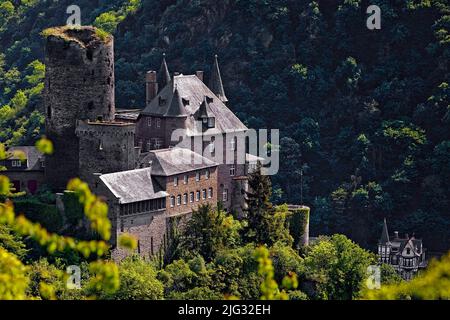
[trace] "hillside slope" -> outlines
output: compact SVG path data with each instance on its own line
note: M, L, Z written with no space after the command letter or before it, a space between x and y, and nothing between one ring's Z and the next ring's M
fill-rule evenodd
M158 69L163 51L167 54L170 70L186 73L202 70L208 73L214 53L219 55L230 108L251 128L280 128L282 136L282 158L280 174L273 178L275 201L300 202L300 176L302 167L304 175L304 201L313 207L312 234L344 232L362 244L373 248L381 230L382 218L387 217L391 227L403 232L414 232L425 238L425 245L435 250L442 250L450 246L450 214L449 210L450 178L449 44L450 8L446 0L374 0L369 4L378 4L382 11L382 30L371 31L366 28L366 0L327 0L314 2L293 0L144 0L140 1L79 1L85 25L96 21L96 25L115 32L116 50L117 105L121 107L143 107L145 74L148 69ZM42 61L42 43L38 35L43 28L64 23L67 16L63 13L70 1L21 1L35 4L21 12L16 9L15 14L0 30L0 44L4 59L0 58L0 105L10 105L0 109L1 140L15 144L30 143L37 136L42 125L42 117L38 112L30 113L38 107L42 66L35 59Z

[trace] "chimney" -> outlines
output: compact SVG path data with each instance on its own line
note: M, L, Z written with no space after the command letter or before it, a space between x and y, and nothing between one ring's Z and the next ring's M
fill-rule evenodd
M204 79L204 71L196 71L196 75L203 83Z
M394 238L397 239L399 238L399 233L400 232L396 231L394 233Z
M156 97L158 90L157 76L156 71L148 71L146 75L146 103L147 105Z

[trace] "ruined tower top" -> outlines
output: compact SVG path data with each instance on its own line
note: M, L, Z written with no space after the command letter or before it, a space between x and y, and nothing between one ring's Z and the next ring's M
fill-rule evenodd
M73 42L78 43L81 47L88 48L97 46L101 43L106 44L110 43L113 39L113 36L101 30L91 26L64 26L58 27L49 28L43 31L42 35L47 38L55 37L54 38L63 40L66 42Z

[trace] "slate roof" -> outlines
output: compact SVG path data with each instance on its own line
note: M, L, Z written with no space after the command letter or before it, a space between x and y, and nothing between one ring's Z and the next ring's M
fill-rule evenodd
M163 191L157 183L153 181L151 174L152 168L145 168L143 169L139 169L112 173L101 175L100 178L106 186L119 200L120 204L125 204L161 198L168 196L167 192Z
M173 148L169 149L164 149L151 151L140 162L145 165L151 165L152 171L152 175L159 176L171 176L188 172L217 166L218 164L188 149L182 148Z
M27 161L27 167L25 171L43 171L41 163L41 159L44 159L44 155L34 146L18 146L14 147L10 147L7 152L8 152L8 160L18 160L24 158L20 154L24 155ZM19 170L24 171L24 169Z
M183 105L181 98L177 89L175 87L175 90L169 107L165 115L167 117L187 118L187 113Z
M186 124L188 130L187 134L192 136L200 133L195 129L195 122L199 120L199 113L200 106L205 99L205 97L209 97L209 110L215 118L215 128L206 130L203 134L213 134L237 131L244 131L248 129L221 100L195 75L181 75L174 76L173 82L162 89L159 93L147 106L141 113L141 115L146 115L164 117L168 110L174 96L174 89L176 88L182 100L184 100L183 106L188 116Z

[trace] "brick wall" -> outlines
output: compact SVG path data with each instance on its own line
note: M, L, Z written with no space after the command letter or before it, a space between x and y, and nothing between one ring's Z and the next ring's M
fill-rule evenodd
M212 168L189 172L185 174L176 175L178 178L178 186L174 186L174 176L165 178L165 182L166 190L169 195L166 205L167 213L169 216L189 213L196 209L201 205L209 203L213 206L216 206L218 198L217 189L217 169L213 166ZM171 208L171 196L175 196L175 206ZM177 196L181 195L181 205L177 205ZM210 175L209 179L206 179L205 171L209 169ZM194 192L194 202L191 202L190 196L190 192ZM196 181L196 173L200 172L200 181ZM187 204L184 204L184 194L188 195ZM212 188L212 196L210 199L208 193L209 188ZM184 176L188 175L188 181L186 185L184 182ZM198 202L196 192L200 190L200 199ZM203 190L206 190L206 199L203 199Z

